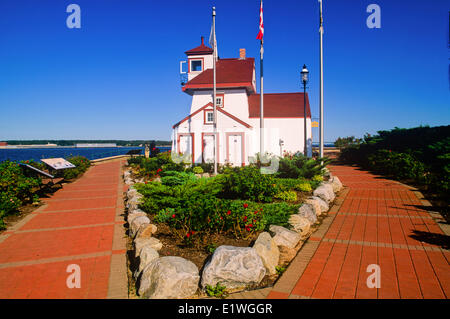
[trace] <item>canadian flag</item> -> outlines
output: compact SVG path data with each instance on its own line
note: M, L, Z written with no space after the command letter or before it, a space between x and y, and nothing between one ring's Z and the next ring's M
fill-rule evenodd
M263 40L264 32L263 15L263 4L262 0L261 0L260 11L260 17L259 32L256 39Z

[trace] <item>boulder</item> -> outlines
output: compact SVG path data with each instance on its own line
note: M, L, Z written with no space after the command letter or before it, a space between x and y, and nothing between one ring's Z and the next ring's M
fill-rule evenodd
M130 170L125 170L123 173L124 178L129 178L131 174Z
M143 216L147 217L147 213L139 209L135 209L128 214L127 219L128 224L131 225L132 222L135 218Z
M153 224L143 224L139 229L136 235L136 238L148 238L152 237L153 234L156 233L157 229L157 226Z
M198 288L199 276L199 272L197 266L192 262L180 257L172 256L167 256L165 257L157 258L151 262L143 269L138 292L141 297L152 299L183 299L188 298L195 294Z
M331 185L333 189L334 193L340 192L343 187L343 186L340 180L337 176L333 176L331 180Z
M269 227L269 231L273 233L274 235L273 239L277 245L278 246L284 246L289 248L293 248L297 245L301 238L300 234L294 231L289 230L281 226L272 225Z
M146 216L140 216L135 218L134 218L131 223L129 229L129 234L133 239L141 226L145 224L150 224L150 219Z
M272 275L276 273L276 266L278 265L280 253L278 248L275 242L272 238L268 232L262 232L258 237L253 247L256 251L258 255L261 259L268 273Z
M204 268L202 276L202 287L204 288L208 285L214 286L219 283L227 288L232 289L242 288L259 284L265 275L266 274L266 270L261 259L254 248L248 247L241 247L227 246L219 246L215 251L211 259Z
M138 208L141 202L142 194L141 197L137 196L132 197L132 198L127 201L127 208L130 210L134 210Z
M159 254L156 250L149 246L143 246L140 251L139 254L139 267L136 271L134 275L135 276L135 280L137 280L139 276L145 267L151 263L155 259L159 258Z
M135 257L139 257L142 248L146 246L155 249L153 250L159 251L162 247L162 243L157 239L153 237L149 237L151 238L138 238L134 240L135 252Z
M312 225L317 222L317 216L313 206L311 204L305 203L298 209L298 215L306 218L309 222Z
M328 203L321 198L316 196L311 196L310 199L315 201L319 204L321 213L324 213L328 211L329 209L329 207Z
M329 170L328 168L324 168L324 172L323 176L328 178L332 178L332 174Z
M316 215L316 216L320 216L322 212L320 204L317 200L311 198L307 198L304 202L312 206L314 211Z
M127 194L127 198L130 199L136 195L137 193L138 195L138 191L134 188L132 188L132 187L128 189Z
M289 224L292 226L293 230L300 234L302 236L306 236L309 232L311 224L307 218L298 214L294 214L290 216L289 220Z
M125 183L126 185L130 185L134 184L133 180L129 177L126 177L125 179Z
M319 197L329 204L330 203L334 200L335 197L331 184L321 183L321 185L317 188L314 190L313 195Z

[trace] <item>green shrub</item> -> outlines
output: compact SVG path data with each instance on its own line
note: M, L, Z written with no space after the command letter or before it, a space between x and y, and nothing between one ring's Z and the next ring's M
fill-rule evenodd
M189 181L195 180L198 178L192 173L181 172L175 171L161 171L160 175L161 177L161 181L163 185L171 186L182 185Z
M285 178L295 178L293 179L303 178L310 179L317 175L323 175L323 170L330 161L329 159L323 158L314 159L306 157L301 153L299 152L293 155L288 154L280 159L278 172L276 177Z
M297 184L295 189L302 192L310 192L312 191L312 187L310 183L306 181L305 181Z
M200 166L195 166L193 169L193 173L196 174L200 174L204 173L203 168Z
M243 199L261 202L272 202L274 196L277 192L276 182L274 176L270 174L261 174L260 169L254 166L245 166L247 167L233 168L225 168L224 173L218 176L217 178L222 186L222 197L232 199Z
M135 164L140 165L145 158L146 157L140 156L133 156L135 157L130 157L127 161L129 166L130 165Z
M38 187L41 183L41 178L27 177L24 173L23 169L16 163L9 161L0 162L0 228L4 227L3 221L1 221L3 217L16 213L22 204L28 202L32 203L34 196L34 188Z
M216 285L216 286L207 285L206 287L206 291L207 295L211 297L221 298L225 298L229 295L226 292L226 287L221 285L219 282Z
M279 199L283 201L293 202L297 201L297 193L294 191L291 190L287 191L283 191L275 195L275 198Z
M66 179L73 179L78 177L84 173L90 166L91 164L89 160L85 157L81 156L73 156L75 157L70 157L65 159L77 167L62 170L62 176Z

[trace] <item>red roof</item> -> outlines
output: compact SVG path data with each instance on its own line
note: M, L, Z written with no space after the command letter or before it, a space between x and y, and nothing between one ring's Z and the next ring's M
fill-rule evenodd
M213 53L213 49L209 47L204 44L204 38L202 35L201 40L201 45L197 47L192 49L185 52L186 55L196 55L211 54Z
M304 118L304 98L303 93L272 93L268 94L264 94L264 118ZM249 118L260 118L260 94L251 94L248 99L249 103ZM306 92L306 109L307 117L310 118L311 116L308 94Z
M229 59L218 59L216 65L216 82L217 88L244 87L248 89L252 94L254 91L253 82L254 58L239 59L235 58ZM213 84L213 69L207 69L191 80L187 82L183 90L189 89L208 88L212 88Z

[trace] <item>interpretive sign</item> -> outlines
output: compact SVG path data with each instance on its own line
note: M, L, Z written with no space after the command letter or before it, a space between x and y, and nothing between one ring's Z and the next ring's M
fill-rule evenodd
M77 167L63 158L51 158L49 159L41 159L42 163L43 162L52 168L56 170L71 168Z

